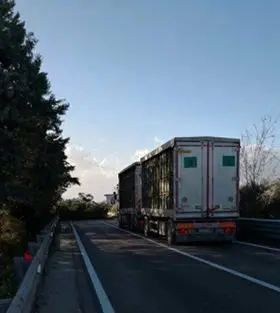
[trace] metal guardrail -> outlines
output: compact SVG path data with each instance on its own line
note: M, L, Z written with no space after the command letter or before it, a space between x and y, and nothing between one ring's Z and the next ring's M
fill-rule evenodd
M238 223L238 232L241 237L249 237L258 239L279 240L280 238L280 220L278 219L272 220L274 219L268 219L246 218L239 218Z
M6 313L7 311L7 309L10 305L12 300L10 299L0 299L0 313Z
M41 233L42 238L41 245L30 265L22 281L16 294L12 300L8 309L5 313L31 313L35 302L39 284L41 280L42 274L48 255L50 246L53 240L54 234L57 226L58 220L57 216Z

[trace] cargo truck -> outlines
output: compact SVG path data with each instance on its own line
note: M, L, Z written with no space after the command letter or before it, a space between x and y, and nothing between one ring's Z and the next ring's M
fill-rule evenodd
M141 214L141 203L140 199L141 195L141 189L140 166L140 162L135 162L121 171L118 176L119 180L119 227L121 228L126 227L132 230L137 229L137 219Z
M166 236L169 244L174 244L178 242L209 241L231 241L235 238L236 228L236 220L239 216L239 161L240 139L217 137L177 137L167 142L121 172L119 176L120 194L120 226L143 231L145 236L156 235Z

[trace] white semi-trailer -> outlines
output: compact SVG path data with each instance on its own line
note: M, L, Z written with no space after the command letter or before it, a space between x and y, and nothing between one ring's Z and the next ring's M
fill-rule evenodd
M167 236L169 243L197 241L231 241L235 238L236 226L236 220L239 216L239 162L240 140L231 138L213 137L178 137L169 141L145 156L141 160L119 174L120 198L120 226L127 226L132 229L142 230L147 237L152 233ZM129 183L124 184L123 178L128 176L128 171L132 176ZM125 196L135 200L128 203L121 202Z

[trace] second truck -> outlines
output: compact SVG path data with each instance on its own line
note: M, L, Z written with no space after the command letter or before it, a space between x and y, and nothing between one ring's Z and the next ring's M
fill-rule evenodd
M239 161L240 139L219 137L176 137L148 154L119 173L119 226L143 232L145 236L156 235L166 236L169 244L174 244L178 242L207 241L231 241L235 238L236 228L236 221L239 216Z

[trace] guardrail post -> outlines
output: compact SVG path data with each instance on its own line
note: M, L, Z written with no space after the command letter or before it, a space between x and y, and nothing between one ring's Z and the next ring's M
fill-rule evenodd
M54 240L56 230L56 226L58 222L57 216L44 230L37 238L37 242L29 242L29 251L32 254L33 258L30 257L30 262L28 258L24 259L23 257L15 257L13 260L16 276L19 286L16 294L12 300L10 305L6 313L28 313L32 312L36 299L38 289L42 276L48 256L50 248Z
M53 235L52 246L54 249L59 250L60 248L60 238L61 226L59 220L57 224L56 225L56 226L53 231Z
M12 300L10 299L0 299L0 313L6 313L7 310Z
M18 286L20 286L21 283L29 267L31 262L26 261L23 257L14 257L13 259L13 263L15 275Z
M35 256L40 247L40 243L36 242L28 242L28 248L32 256Z
M44 239L44 235L40 234L36 236L36 239L37 243L41 244Z

